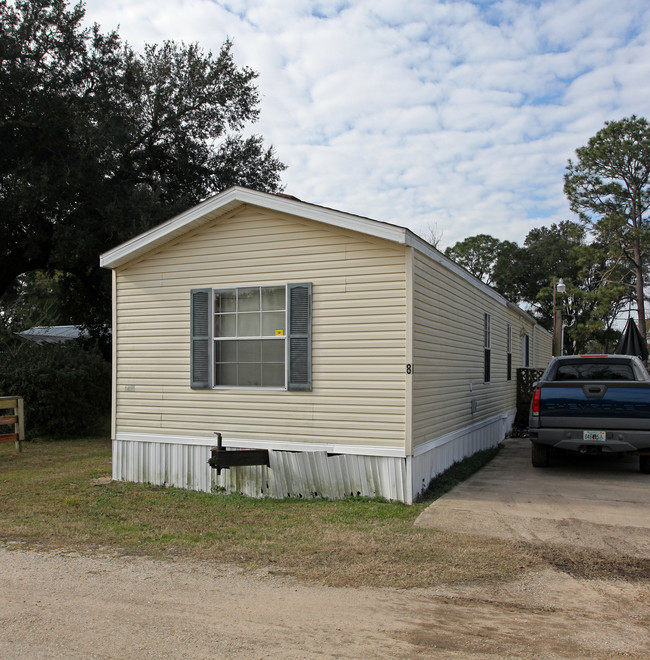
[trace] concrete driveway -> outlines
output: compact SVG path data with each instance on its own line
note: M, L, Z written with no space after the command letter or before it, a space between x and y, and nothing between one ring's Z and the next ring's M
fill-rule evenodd
M557 457L550 468L533 468L530 459L530 441L526 439L507 439L500 454L477 473L428 507L415 522L419 526L520 540L567 544L606 551L614 551L639 557L650 558L650 475L640 474L638 457L587 457L564 455Z

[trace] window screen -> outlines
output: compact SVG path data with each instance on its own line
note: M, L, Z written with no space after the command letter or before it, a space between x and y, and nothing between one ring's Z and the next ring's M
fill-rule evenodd
M218 290L214 291L214 355L215 367L214 386L254 387L285 387L286 286L273 287L248 287Z

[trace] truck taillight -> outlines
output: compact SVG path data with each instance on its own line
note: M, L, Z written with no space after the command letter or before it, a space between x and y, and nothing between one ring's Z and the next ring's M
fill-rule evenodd
M538 416L540 411L540 397L541 393L540 388L535 388L533 394L531 407L531 411L534 416Z

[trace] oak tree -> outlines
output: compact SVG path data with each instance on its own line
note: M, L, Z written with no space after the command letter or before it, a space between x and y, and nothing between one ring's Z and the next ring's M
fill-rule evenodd
M284 166L258 135L248 135L248 128L259 116L259 98L252 69L235 65L231 41L226 41L215 56L196 45L171 42L146 46L141 54L122 42L117 32L102 33L99 26L84 27L84 4L68 6L65 0L0 0L0 296L21 287L20 276L33 271L57 272L63 314L69 323L106 323L110 318L110 277L97 266L99 254L229 186L238 184L269 192L281 191L280 176Z

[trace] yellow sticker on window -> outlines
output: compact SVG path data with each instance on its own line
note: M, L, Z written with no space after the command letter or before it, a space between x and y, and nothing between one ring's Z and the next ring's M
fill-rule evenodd
M284 334L284 333L283 329L276 329L275 331L275 335L278 336L283 336Z

